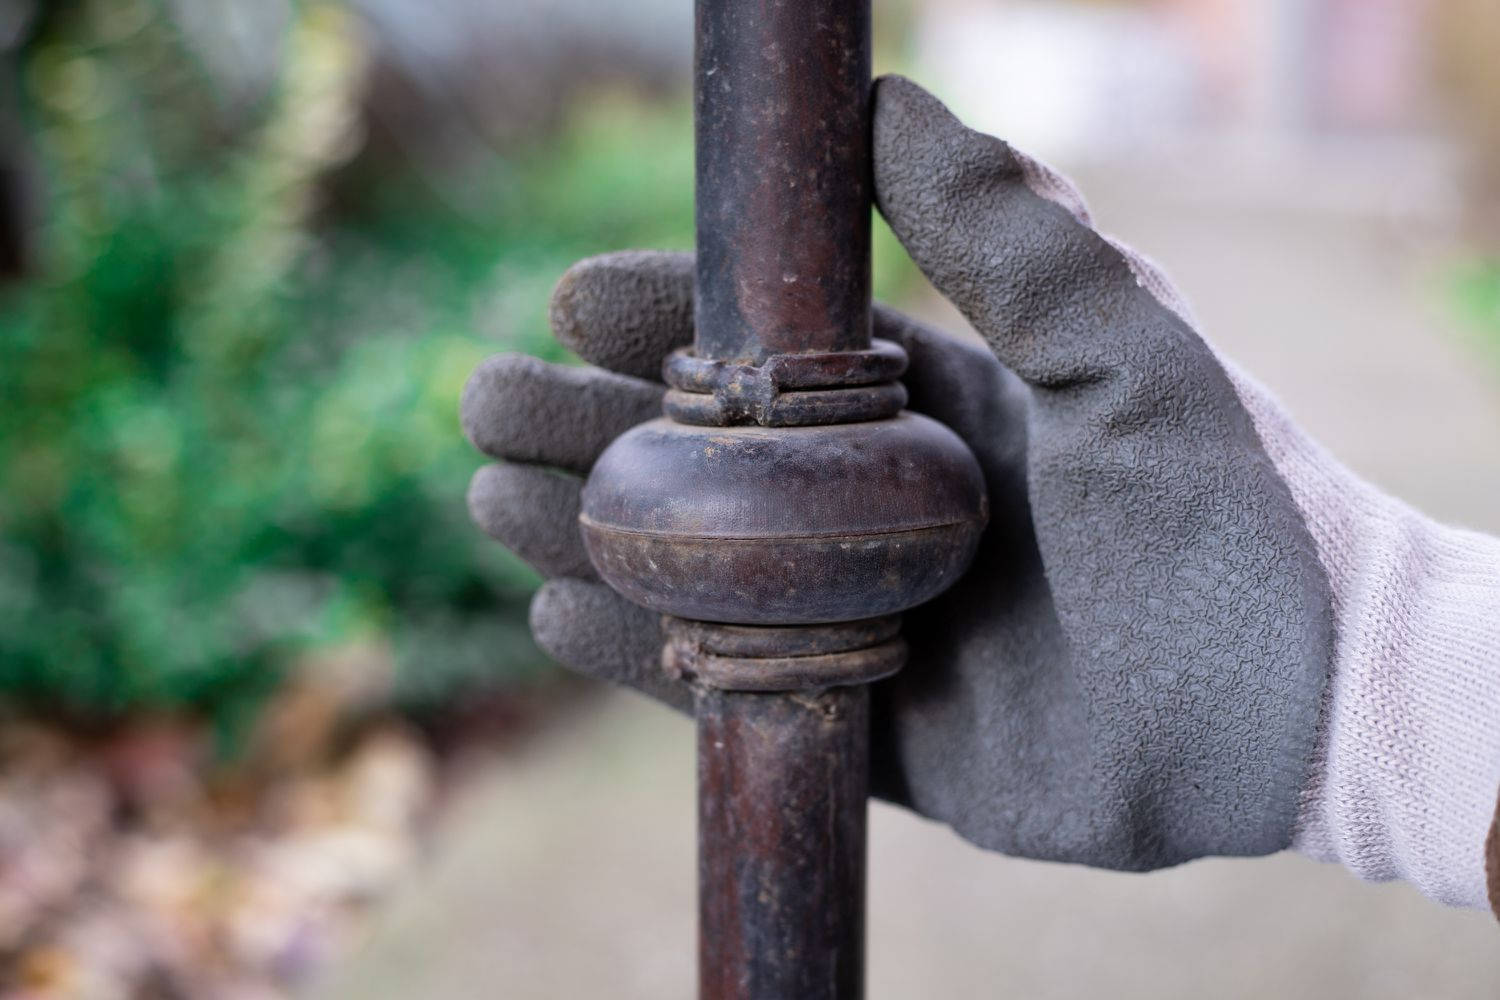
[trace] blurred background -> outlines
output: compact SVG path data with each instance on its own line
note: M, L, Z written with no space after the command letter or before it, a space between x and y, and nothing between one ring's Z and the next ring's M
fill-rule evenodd
M455 411L465 376L485 354L515 349L562 361L544 321L551 284L573 258L616 248L691 246L690 3L686 0L0 0L0 998L690 997L693 979L693 789L690 724L638 698L570 681L532 646L523 623L535 575L468 524L462 495L479 458L461 438ZM1052 161L1078 178L1104 227L1160 260L1192 300L1210 337L1278 393L1301 421L1355 470L1441 518L1500 532L1500 64L1491 57L1500 11L1490 0L877 0L877 67L912 74L970 121ZM1493 917L1439 909L1402 885L1372 886L1299 858L1202 862L1143 878L986 856L936 826L876 804L872 832L871 996L1495 997L1500 983ZM877 223L876 278L881 296L960 327Z

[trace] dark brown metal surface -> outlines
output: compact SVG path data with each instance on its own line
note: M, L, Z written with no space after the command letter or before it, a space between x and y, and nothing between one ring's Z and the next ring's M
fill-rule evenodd
M866 805L868 786L869 688L862 686L799 694L749 694L704 689L697 700L698 732L700 929L700 999L707 1000L848 1000L862 996L865 891Z
M580 522L591 561L605 582L639 605L696 622L669 621L665 666L698 690L700 811L700 984L702 1000L857 1000L862 995L869 682L901 667L906 651L891 614L922 603L953 583L969 564L987 515L982 476L972 455L949 428L902 411L905 353L895 344L871 342L870 299L869 0L696 0L697 252L694 346L666 363L666 419L644 423L616 439L595 464L583 494Z
M615 441L597 462L583 493L581 527L592 562L606 582L638 604L679 617L756 626L851 621L905 610L938 595L965 571L987 517L982 475L969 451L951 430L924 416L904 414L893 419L831 426L779 428L691 426L664 419L643 423Z
M696 13L697 352L700 357L759 363L776 354L864 349L870 345L870 209L872 189L868 106L870 98L869 0L697 0Z

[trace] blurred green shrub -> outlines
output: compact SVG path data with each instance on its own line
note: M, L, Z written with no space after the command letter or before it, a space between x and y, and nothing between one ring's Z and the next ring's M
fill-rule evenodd
M1477 341L1478 348L1495 362L1500 362L1500 260L1482 257L1459 265L1455 270L1452 287L1459 314Z
M37 276L0 294L0 690L9 701L92 721L159 706L207 712L227 733L249 717L299 650L377 637L397 654L396 697L415 704L454 696L464 686L525 678L543 663L525 633L531 573L468 523L462 493L478 459L457 430L457 400L466 375L485 354L504 348L558 354L544 327L549 285L572 258L615 246L690 242L690 135L684 108L656 109L621 100L581 117L571 134L496 164L500 193L492 216L462 219L417 188L385 191L365 218L318 222L320 186L358 138L363 54L354 25L338 8L310 5L299 10L274 98L227 119L169 21L147 3L127 18L108 0L55 16L27 51L24 69L31 136L47 180Z

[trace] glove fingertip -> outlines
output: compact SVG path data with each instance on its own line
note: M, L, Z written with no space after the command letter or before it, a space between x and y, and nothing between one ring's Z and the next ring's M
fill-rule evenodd
M548 315L555 335L563 345L588 362L619 373L659 381L662 361L668 352L691 341L693 334L692 306L693 256L689 253L635 250L605 254L578 261L564 273L553 293Z
M471 518L487 535L497 540L546 577L569 577L587 580L597 579L582 542L578 526L580 478L532 466L497 463L480 467L472 477L466 500Z
M498 354L482 362L467 383L460 403L460 420L466 435L477 449L494 458L517 462L542 464L585 474L606 446L631 426L659 415L663 388L657 383L584 366L552 364L527 355Z
M874 94L873 130L875 197L883 216L919 265L943 291L943 279L972 266L971 261L950 259L954 256L968 257L964 232L952 232L955 211L962 214L966 202L1003 184L1021 181L1020 164L1003 141L968 128L939 99L909 79L892 75L877 79Z
M1034 387L1055 389L1102 381L1123 366L1143 341L1155 353L1182 338L1177 317L1164 324L1160 301L1145 292L1120 251L1090 228L1081 197L1062 177L1018 153L1002 140L968 128L934 97L907 79L888 77L877 82L874 113L874 174L877 205L911 258L934 285L983 336L998 360Z
M579 673L610 681L620 680L619 644L623 637L614 633L619 611L609 605L617 598L601 586L567 578L559 578L546 582L534 595L529 608L529 623L534 638L541 649L564 666Z
M505 351L486 358L478 365L465 384L460 399L460 423L465 436L475 448L494 457L512 457L519 415L523 415L534 394L531 387L544 363L532 357Z
M686 683L669 678L659 663L662 640L659 617L624 600L603 585L560 577L547 583L535 594L530 607L530 625L537 644L558 662L580 674L628 686L683 712L691 710L692 694Z

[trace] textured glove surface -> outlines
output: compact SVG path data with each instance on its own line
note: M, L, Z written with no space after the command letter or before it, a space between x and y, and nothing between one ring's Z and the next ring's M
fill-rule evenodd
M966 130L932 97L905 80L879 82L875 107L875 177L879 207L915 261L986 339L988 351L879 308L876 333L908 348L911 407L949 424L974 450L987 477L993 517L972 570L951 592L907 616L910 666L876 689L874 765L877 791L946 823L981 846L1019 855L1144 870L1210 854L1261 854L1288 846L1307 775L1333 643L1329 590L1308 530L1223 367L1186 322L1142 285L1141 271L1048 189L1054 180L999 140ZM575 524L581 475L612 436L656 412L662 388L648 378L668 350L691 339L691 259L636 251L584 261L565 276L554 298L553 328L584 359L616 370L562 368L511 356L486 361L466 390L463 421L472 441L502 462L479 471L469 494L477 522L551 578L533 603L533 627L542 646L575 670L627 683L683 708L689 694L660 675L656 621L603 588L588 568Z

